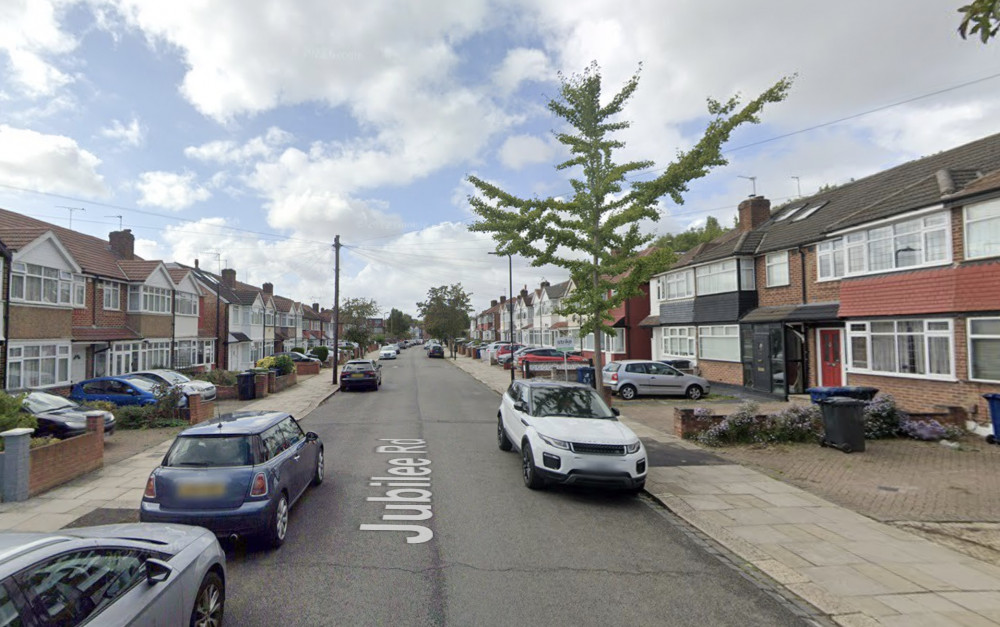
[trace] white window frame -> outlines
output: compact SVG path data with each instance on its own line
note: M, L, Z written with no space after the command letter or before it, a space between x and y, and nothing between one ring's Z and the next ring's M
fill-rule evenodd
M175 297L175 310L177 315L194 316L199 316L199 297L195 294L187 292L183 292L177 291Z
M979 316L966 319L967 329L967 348L968 376L970 380L979 382L994 383L1000 382L1000 379L987 379L975 377L973 371L973 339L995 340L1000 343L1000 334L982 334L974 335L972 328L973 321L988 320L996 321L1000 322L1000 316Z
M817 282L839 280L845 275L846 269L846 260L845 241L842 237L817 243L815 250L816 252L816 272ZM830 272L826 274L822 271L822 261L828 258L829 264ZM838 258L840 271L838 275Z
M784 251L773 252L765 255L766 277L766 281L767 287L789 286L790 282L789 255L787 250Z
M848 373L867 374L881 376L927 380L956 381L954 326L952 319L931 318L927 319L906 317L897 319L863 320L851 320L847 322L845 329L846 334L845 343L847 351L846 369ZM899 332L899 323L920 322L923 326L923 330L915 333L923 338L924 373L899 372L898 348L899 344L898 338L907 334ZM891 336L897 339L893 342L896 371L874 369L873 336ZM930 373L931 357L930 342L932 338L947 338L948 345L949 374ZM854 365L854 338L863 339L866 352L866 364L862 367ZM894 323L895 329L893 333L880 332L872 333L871 328L872 323ZM928 324L946 323L947 329L930 329Z
M71 343L67 340L48 340L50 341L11 342L7 348L7 367L6 386L7 390L26 389L42 389L69 385L71 381ZM53 372L51 381L42 384L42 369L43 361L52 361ZM29 373L24 364L37 362L34 382L29 377ZM60 377L60 370L64 376Z
M741 361L741 353L739 329L739 325L708 325L698 327L698 355L700 360L735 362L737 363ZM714 351L705 351L705 340L714 340L720 339L731 340L735 349L735 356L728 355L724 357L710 356Z
M984 254L970 255L969 237L970 229L972 225L996 221L1000 224L1000 199L993 199L981 203L977 203L963 207L963 225L965 259L980 259L1000 256L1000 243L994 244L996 250ZM985 206L993 211L992 215L988 215L984 217L972 219L969 218L969 209L977 209Z
M685 270L668 274L664 278L664 292L666 300L680 300L693 298L695 295L695 274L692 269Z
M950 264L953 257L950 212L946 210L934 211L891 221L881 221L866 228L847 233L843 236L844 262L844 277L860 276L912 270L925 267L932 267ZM921 240L920 248L913 252L920 252L922 257L919 263L903 266L898 265L898 253L902 251L894 248L896 239L916 234ZM886 242L893 247L891 266L872 270L871 244L878 242ZM942 259L926 260L928 234L943 231L944 249ZM851 256L853 251L860 251L864 267L851 271ZM920 222L912 233L896 233L896 229L910 222ZM936 219L941 224L932 224Z
M121 283L102 281L102 297L104 310L121 310Z
M10 288L9 293L12 302L43 306L76 308L85 307L85 290L86 280L84 276L42 265L25 262L16 261L11 264ZM28 298L27 293L29 280L38 281L39 299ZM55 287L54 300L45 298L46 286Z
M695 268L695 293L699 296L721 293L736 292L739 286L738 276L739 268L738 259L732 258L701 266ZM731 287L728 283L731 274Z
M697 358L697 332L696 327L691 326L685 327L665 327L660 327L661 335L661 354L666 357ZM683 346L684 348L676 349Z
M173 289L142 285L129 285L128 311L133 313L168 314L172 313Z

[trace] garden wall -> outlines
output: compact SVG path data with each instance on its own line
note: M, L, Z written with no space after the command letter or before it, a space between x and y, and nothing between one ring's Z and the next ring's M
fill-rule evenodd
M33 496L103 466L104 436L104 426L103 417L88 417L88 433L30 450L29 496Z

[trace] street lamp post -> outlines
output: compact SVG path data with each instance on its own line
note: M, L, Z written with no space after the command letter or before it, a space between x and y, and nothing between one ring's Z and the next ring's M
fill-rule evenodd
M512 280L512 256L507 253L509 265L509 293L507 302L509 311L509 343L511 351L510 360L511 358L511 382L513 383L515 379L513 356L514 318ZM502 255L498 252L490 252L487 254L496 255Z

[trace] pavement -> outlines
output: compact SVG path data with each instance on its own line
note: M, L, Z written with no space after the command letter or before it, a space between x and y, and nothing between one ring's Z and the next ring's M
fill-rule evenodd
M159 464L173 440L172 432L161 442L123 460L77 478L63 485L21 502L0 503L0 531L29 531L50 532L69 526L81 526L81 520L86 524L99 524L103 522L121 522L120 513L109 517L99 515L107 510L137 510L150 472ZM239 410L265 410L286 411L297 417L305 416L340 389L334 384L332 370L323 370L319 375L299 376L297 384L279 393L249 402L223 401L217 403L217 413Z
M724 393L698 402L651 399L630 402L612 401L622 412L621 419L644 440L650 460L646 492L693 527L727 549L739 567L754 576L763 574L833 622L844 626L1000 625L1000 550L996 521L1000 523L1000 493L995 470L1000 459L1000 447L989 447L970 437L958 450L935 444L901 440L869 442L866 452L851 455L810 444L717 449L700 447L673 435L673 407L709 405L720 415L736 408L740 400ZM449 361L501 394L510 383L510 372L463 356ZM760 404L770 413L788 405L774 401ZM948 525L960 525L963 533L949 533Z

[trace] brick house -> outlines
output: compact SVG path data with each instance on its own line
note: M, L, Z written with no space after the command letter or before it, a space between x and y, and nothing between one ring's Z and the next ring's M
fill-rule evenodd
M934 411L945 405L985 413L984 391L1000 391L1000 200L1000 135L995 135L794 201L771 212L767 199L755 197L741 203L739 228L690 253L652 283L660 306L652 350L657 357L694 357L703 375L713 380L741 385L780 396L799 393L812 386L869 385L891 394L910 411Z

